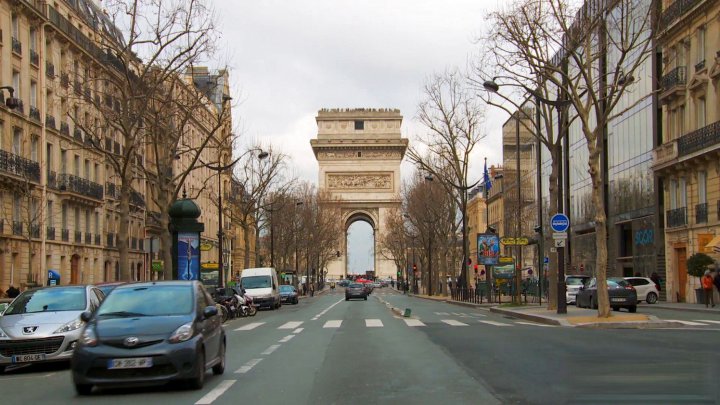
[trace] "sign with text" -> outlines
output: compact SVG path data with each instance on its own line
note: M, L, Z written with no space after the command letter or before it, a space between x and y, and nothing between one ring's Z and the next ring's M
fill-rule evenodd
M478 258L477 263L485 265L493 265L497 264L500 250L500 243L498 235L489 233L487 234L477 234Z

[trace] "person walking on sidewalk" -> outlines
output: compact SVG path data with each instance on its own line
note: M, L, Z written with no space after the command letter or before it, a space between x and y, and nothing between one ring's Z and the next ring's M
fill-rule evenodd
M714 278L713 277L713 282L715 286L719 293L720 293L720 268L716 268L716 274Z
M713 295L713 279L711 275L710 270L706 270L701 280L702 286L704 292L706 308L710 306L715 307Z

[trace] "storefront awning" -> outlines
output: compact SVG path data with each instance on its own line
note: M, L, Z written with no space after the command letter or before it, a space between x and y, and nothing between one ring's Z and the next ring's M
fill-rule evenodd
M709 249L712 249L713 253L720 253L720 234L719 236L715 236L705 247Z

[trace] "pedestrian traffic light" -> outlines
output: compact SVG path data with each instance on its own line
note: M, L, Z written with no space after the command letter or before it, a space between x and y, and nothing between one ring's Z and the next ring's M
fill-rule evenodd
M399 269L397 272L397 277L400 278L401 276L401 272Z
M417 271L417 266L414 262L413 267L413 271Z

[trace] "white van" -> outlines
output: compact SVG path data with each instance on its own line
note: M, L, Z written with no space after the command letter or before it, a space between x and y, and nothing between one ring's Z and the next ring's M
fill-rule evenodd
M243 270L241 274L240 286L245 289L246 294L252 297L255 306L260 307L267 307L271 309L277 309L281 307L281 301L279 291L279 286L277 274L275 269L270 267L262 268L251 268Z

